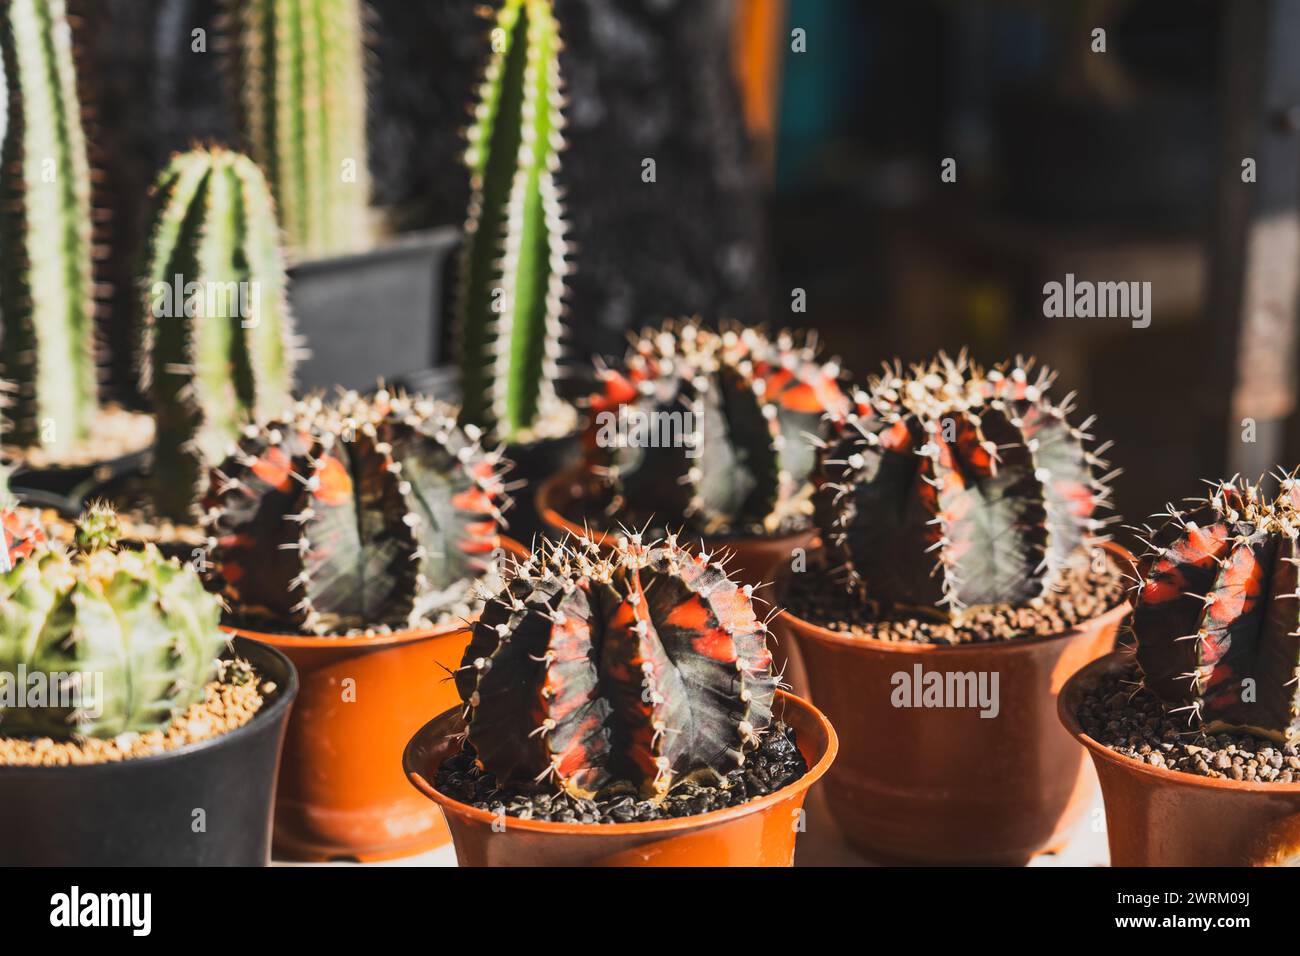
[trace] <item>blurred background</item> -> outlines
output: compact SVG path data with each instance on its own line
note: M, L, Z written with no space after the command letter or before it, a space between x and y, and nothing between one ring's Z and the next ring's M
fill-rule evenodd
M1116 506L1132 520L1199 489L1200 480L1300 463L1300 425L1294 416L1297 276L1300 259L1300 2L1273 0L555 0L564 38L570 144L562 174L577 250L570 302L575 369L587 367L591 353L620 353L626 331L677 313L813 328L859 377L896 356L908 362L967 346L982 361L1032 354L1060 370L1058 394L1077 389L1082 416L1097 413L1096 436L1115 441ZM216 58L193 55L193 29L217 31L219 0L74 0L101 128L101 189L125 240L144 229L133 202L168 155L191 140L231 137ZM374 0L372 151L376 197L397 229L462 222L466 198L460 132L485 50L485 26L469 0ZM1151 326L1137 329L1125 318L1046 318L1042 287L1069 274L1083 280L1151 282ZM108 336L128 335L134 244L122 241L105 267L121 301L106 320ZM121 358L113 380L127 394L134 376ZM656 159L656 182L642 182L643 159Z

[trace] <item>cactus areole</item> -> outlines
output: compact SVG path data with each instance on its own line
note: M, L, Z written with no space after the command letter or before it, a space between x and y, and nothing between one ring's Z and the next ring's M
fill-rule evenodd
M1110 443L1089 450L1091 418L1076 426L1069 422L1073 395L1056 404L1047 396L1054 377L1049 371L1018 360L985 371L962 357L943 356L908 370L889 368L854 396L855 411L822 450L815 512L830 557L849 589L883 605L958 616L969 607L1030 602L1058 586L1069 563L1085 559L1108 521L1097 515L1109 502L1108 480L1115 474L1097 475L1106 463L1098 457Z
M477 580L495 569L504 501L500 454L481 449L476 434L457 427L454 409L426 400L381 390L369 399L350 392L330 404L315 396L298 403L283 419L245 429L235 452L214 470L203 504L212 582L241 623L309 634L331 635L428 628L477 610Z
M1271 500L1246 482L1219 482L1206 498L1168 507L1160 528L1145 528L1150 548L1139 559L1132 628L1145 687L1157 696L1169 712L1186 714L1190 728L1238 730L1289 743L1300 741L1300 502L1300 482L1294 476L1283 478L1280 496Z
M193 568L162 556L152 544L139 551L117 549L118 522L111 510L93 506L79 521L74 550L32 544L31 538L16 550L8 520L5 525L12 565L0 575L0 672L5 682L25 673L24 686L0 687L0 735L67 739L90 736L105 738L124 733L144 733L164 727L203 695L205 686L213 677L226 640L219 629L220 601L207 592ZM35 678L43 686L44 701L15 706L9 692L26 690L30 698Z
M703 535L787 533L810 524L815 442L830 434L831 423L848 413L848 401L839 387L839 363L818 361L815 338L783 332L772 340L756 330L727 324L720 333L708 330L695 321L681 321L643 332L619 368L598 368L602 389L590 399L591 416L585 440L587 470L609 518L625 515L636 524L652 517L658 526L682 526Z
M692 781L715 783L742 764L769 727L776 684L764 626L755 616L748 587L738 587L708 555L689 554L670 537L664 544L644 546L637 536L605 555L587 541L542 546L530 560L518 564L503 590L487 603L455 679L466 708L469 741L482 768L508 784L550 781L573 796L592 797L618 782L629 782L650 797L661 797L677 784Z
M57 459L89 437L97 402L94 332L94 296L90 171L77 94L71 35L63 0L10 0L0 5L0 48L7 99L0 121L0 318L5 329L0 354L0 376L14 388L5 443L48 449Z

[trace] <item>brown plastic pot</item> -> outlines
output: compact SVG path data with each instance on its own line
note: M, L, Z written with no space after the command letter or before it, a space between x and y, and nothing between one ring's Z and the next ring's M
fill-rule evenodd
M686 818L626 824L570 824L498 817L455 800L437 791L433 783L439 765L459 748L464 724L460 706L450 709L421 728L406 748L402 763L413 786L442 809L449 825L460 866L792 866L797 835L803 828L802 806L809 788L829 769L838 750L837 735L826 717L807 702L781 691L775 712L795 730L797 744L810 769L802 778L776 792L739 806Z
M230 627L229 632L265 643L283 652L297 668L302 685L287 729L277 788L273 848L277 857L311 861L342 859L374 861L420 853L445 844L450 837L439 809L412 793L400 766L403 748L431 710L454 706L459 699L451 678L471 637L468 623L440 628L369 636L308 636L265 633ZM503 539L507 549L520 556L526 553L517 543Z
M1132 652L1119 651L1097 660L1074 675L1061 690L1058 715L1068 732L1088 750L1101 782L1112 866L1294 866L1300 864L1300 784L1254 783L1210 778L1153 767L1112 751L1085 733L1076 716L1084 694L1106 672L1129 667Z
M885 862L951 865L1020 865L1039 852L1062 848L1090 802L1097 783L1082 752L1062 729L1055 715L1057 694L1071 673L1110 651L1128 607L1125 603L1070 631L1047 637L954 647L878 641L836 633L783 611L772 625L778 636L794 637L806 665L813 699L836 726L844 744L840 759L828 775L823 793L847 840L866 855ZM917 665L926 673L974 672L998 675L999 715L981 718L979 707L894 707L895 674L915 675ZM786 592L790 571L778 575L777 600ZM1124 565L1123 549L1108 546Z

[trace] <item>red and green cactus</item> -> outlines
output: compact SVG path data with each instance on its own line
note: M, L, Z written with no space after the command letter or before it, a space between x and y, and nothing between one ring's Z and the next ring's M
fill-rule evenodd
M816 511L826 548L851 589L885 605L959 613L970 606L1025 603L1058 586L1065 568L1095 543L1108 520L1097 516L1109 502L1108 475L1099 475L1106 445L1089 450L1091 420L1071 425L1072 395L1057 405L1047 397L1054 375L1031 362L1007 362L986 372L960 355L956 360L942 354L929 364L889 368L854 396L855 411L822 450Z
M1300 507L1300 485L1293 476L1283 479L1280 496L1272 500L1244 481L1219 482L1206 498L1168 506L1159 529L1144 528L1148 549L1141 557L1131 625L1144 686L1161 700L1169 712L1185 714L1192 728L1242 731L1293 744L1300 738Z
M466 705L467 737L480 768L508 784L533 784L549 778L559 790L590 798L615 782L629 782L654 799L687 781L716 782L741 765L769 727L777 682L766 640L766 625L755 616L748 586L738 586L710 556L687 553L672 540L648 547L636 535L607 554L586 543L544 544L532 558L517 565L501 591L487 603L456 675L457 688Z
M213 472L203 504L211 579L238 618L307 633L330 634L426 628L474 610L477 580L495 567L504 499L500 454L482 450L475 431L457 427L454 410L429 400L381 391L368 399L349 392L330 404L315 396L297 403L283 419L245 429L235 452Z
M752 328L729 327L715 333L694 321L671 322L641 335L620 367L598 369L603 391L592 397L590 423L585 439L587 467L610 516L627 514L708 535L773 533L809 523L815 452L806 437L828 435L831 421L847 413L847 401L840 388L838 362L819 362L814 338L782 333L773 341Z

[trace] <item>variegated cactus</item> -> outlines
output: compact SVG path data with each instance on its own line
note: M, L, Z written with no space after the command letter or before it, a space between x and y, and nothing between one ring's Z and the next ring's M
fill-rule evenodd
M0 118L0 171L0 320L5 328L0 353L0 375L15 387L5 443L47 449L56 459L89 437L97 403L97 374L95 358L93 248L90 172L73 60L72 39L63 0L8 0L0 6L0 56L3 60L6 106Z
M523 442L569 434L577 424L574 410L557 395L568 247L567 228L555 177L563 144L562 88L559 61L561 42L550 0L504 0L492 26L492 48L469 135L466 162L470 172L471 195L460 262L456 325L465 420L492 430L504 442Z
M1237 481L1217 483L1207 497L1168 506L1159 529L1144 528L1148 549L1141 557L1131 625L1145 687L1159 698L1169 712L1186 714L1189 726L1207 731L1238 730L1289 743L1300 741L1300 508L1300 484L1294 476L1284 477L1279 497L1269 498L1253 485Z
M954 360L943 354L929 364L889 368L854 397L856 410L822 451L816 512L825 545L850 587L885 605L960 613L966 607L1030 601L1058 585L1066 566L1096 540L1107 521L1097 515L1109 503L1108 476L1097 474L1107 464L1099 458L1109 444L1089 450L1091 418L1077 426L1069 423L1073 395L1056 404L1048 396L1054 375L1018 360L985 371L961 356Z
M586 543L544 544L531 559L518 565L500 593L488 601L455 678L466 707L468 736L480 767L504 783L532 783L549 777L559 790L590 798L615 781L629 781L650 797L659 797L686 781L717 782L742 764L770 725L776 685L764 624L755 617L748 587L737 586L709 556L688 553L672 540L646 547L634 536L607 554Z
M481 449L474 431L461 431L450 407L382 390L370 399L349 392L331 404L315 396L296 404L285 418L245 430L235 452L214 472L204 504L212 582L238 618L280 629L326 635L425 628L476 609L476 582L495 568L504 498L500 455Z
M155 185L155 211L142 288L141 387L151 398L156 421L155 502L159 514L176 521L192 518L210 465L223 459L245 425L279 413L288 404L299 348L287 306L285 269L272 199L259 168L244 155L219 148L197 150L175 157Z
M304 258L358 251L370 244L370 181L366 131L365 0L231 0L232 65L248 148L271 181L291 250Z
M730 327L714 333L695 321L671 322L641 335L620 367L598 369L602 390L590 399L591 415L585 441L587 470L611 520L625 516L635 524L653 517L658 526L683 527L705 535L771 533L809 524L815 451L809 440L829 435L831 422L847 414L847 400L839 387L839 362L819 362L814 337L782 333L772 340L752 328Z

